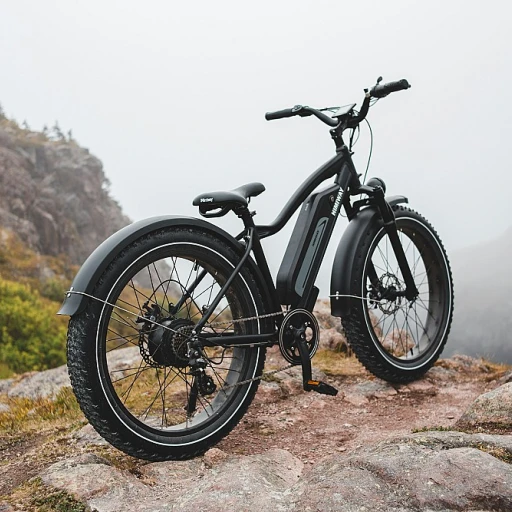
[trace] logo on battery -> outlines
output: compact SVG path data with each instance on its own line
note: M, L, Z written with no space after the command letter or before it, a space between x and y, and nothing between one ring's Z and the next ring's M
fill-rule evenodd
M332 209L331 214L331 215L336 216L338 213L341 206L341 202L343 194L343 189L340 188Z

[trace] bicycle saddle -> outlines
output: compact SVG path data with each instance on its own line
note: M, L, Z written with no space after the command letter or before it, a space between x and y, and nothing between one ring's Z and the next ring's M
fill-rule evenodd
M196 197L193 201L193 206L199 206L201 213L211 210L221 208L226 210L225 213L230 209L240 206L247 206L249 198L257 196L262 193L265 189L264 185L257 182L246 184L230 191L220 191L204 193Z

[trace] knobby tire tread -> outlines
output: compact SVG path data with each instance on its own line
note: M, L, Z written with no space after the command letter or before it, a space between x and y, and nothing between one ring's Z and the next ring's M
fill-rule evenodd
M88 330L92 328L96 329L99 320L91 311L95 306L91 300L84 311L70 319L68 328L67 351L68 371L73 390L82 411L93 427L102 437L115 447L132 456L150 461L183 460L199 456L230 433L239 422L252 402L259 386L259 379L253 382L242 404L229 422L205 440L200 441L197 447L192 449L169 445L156 448L141 447L141 440L123 426L118 431L107 418L112 417L114 422L119 422L112 413L98 381L90 377L96 373L96 362L84 348L83 344L88 338ZM135 250L136 246L156 233L152 233L134 242L120 253L109 266L96 285L93 294L100 289L105 280L128 251ZM258 284L248 270L244 277L252 280L251 286L258 308L262 308L261 314L267 313ZM236 258L231 248L221 240L205 232L201 232L201 237L210 238L210 243L221 243L226 251ZM262 375L266 357L266 350L261 348L255 376ZM145 440L144 445L151 444ZM105 409L101 406L103 402Z
M445 249L439 236L434 228L422 215L407 207L398 205L393 207L394 211L405 212L417 216L432 233L436 239L446 259L448 274L451 285L451 302L452 306L448 320L448 326L443 340L437 349L434 356L423 366L415 370L400 370L390 365L379 352L374 343L362 317L360 307L354 305L348 313L342 317L341 323L348 342L361 364L375 376L392 383L405 384L419 379L431 368L440 356L449 337L453 315L454 294L452 273ZM365 237L357 251L354 263L358 276L363 274L365 258L377 231L371 229L366 232ZM352 293L359 295L360 290L352 288Z

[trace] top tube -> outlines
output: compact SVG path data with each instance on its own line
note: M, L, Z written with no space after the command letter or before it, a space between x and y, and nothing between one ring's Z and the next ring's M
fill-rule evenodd
M256 226L257 232L260 238L264 238L272 235L280 231L287 223L295 212L306 199L309 195L319 184L341 172L343 162L347 157L342 151L329 160L319 168L303 182L288 201L277 217L271 224L262 226Z

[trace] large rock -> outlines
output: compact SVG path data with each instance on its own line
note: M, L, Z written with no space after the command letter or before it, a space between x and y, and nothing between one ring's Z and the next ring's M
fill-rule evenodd
M507 429L512 429L512 381L478 397L459 420L457 424L461 427L469 427L473 428L477 427Z
M114 232L130 222L118 204L109 194L108 183L100 160L73 142L46 140L41 134L20 132L5 124L0 127L0 225L13 231L32 249L43 254L57 256L61 254L67 254L73 263L81 264L97 245Z
M9 379L6 386L0 385L0 392L7 392L8 398L19 398L19 397L32 399L43 398L54 398L63 387L67 386L71 386L66 365L63 365L56 368L39 372L33 372L22 375L18 380ZM111 372L116 372L118 377L124 375L120 371L127 369L132 368L135 363L140 361L140 352L138 347L129 347L110 352L108 356L109 368Z
M139 466L137 475L111 466L105 459L92 455L85 455L57 463L41 472L41 478L45 484L73 493L101 512L132 510L159 512L184 510L222 512L227 510L246 511L348 511L401 512L427 510L512 510L512 466L505 461L512 457L512 436L502 436L453 432L426 432L403 437L358 450L350 455L338 454L325 459L304 475L302 462L287 451L274 449L258 455L233 456L214 448L203 457L188 461L162 462Z
M345 353L350 352L349 346L343 333L341 325L340 319L331 315L330 299L321 299L316 302L313 312L319 324L320 330L320 339L319 343L320 348L330 349Z
M34 372L27 374L8 391L9 398L27 398L31 399L55 397L62 388L71 385L66 366L64 365L56 368L40 372Z
M130 510L160 512L175 510L203 511L216 512L254 510L289 510L288 499L286 491L296 483L304 465L287 451L275 449L262 454L250 456L208 457L209 464L205 464L200 459L149 464L140 468L140 478L111 466L106 460L91 454L56 463L41 473L43 483L70 492L86 502L99 512L113 512Z
M348 457L337 455L319 464L291 490L293 510L302 511L332 510L349 512L364 510L369 511L398 512L426 510L512 510L512 466L492 455L491 452L512 454L512 439L509 435L504 442L497 436L478 437L449 432L438 433L418 434L398 440L389 441L360 451Z

